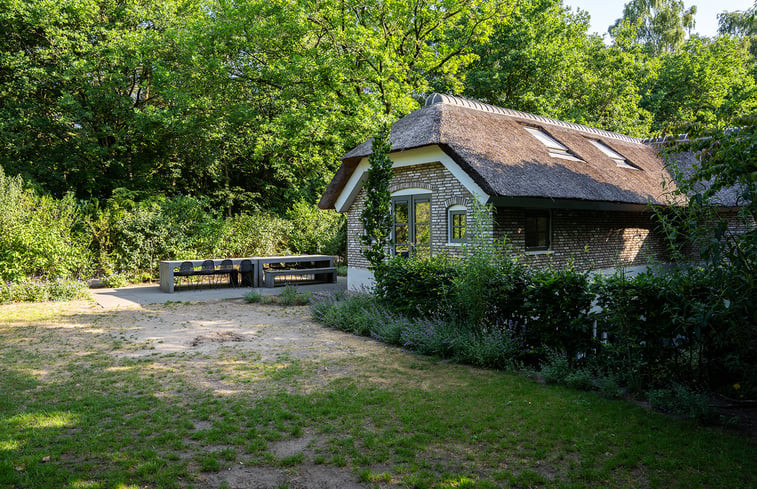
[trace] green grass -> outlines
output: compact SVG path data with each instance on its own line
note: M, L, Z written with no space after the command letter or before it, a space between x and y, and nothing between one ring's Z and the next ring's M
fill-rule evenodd
M317 370L334 363L307 365L284 354L268 363L252 355L250 372L265 379L266 391L255 391L233 375L225 380L234 388L221 393L194 381L200 371L211 382L245 358L245 353L230 351L218 356L151 355L138 360L113 355L113 340L91 325L107 323L107 316L67 316L60 308L55 316L29 305L29 314L0 315L0 486L25 488L196 487L201 476L219 474L241 464L288 472L308 464L325 464L352 474L355 480L396 487L461 488L465 487L562 488L708 487L717 488L748 488L756 485L755 442L740 436L666 417L625 402L604 399L597 394L538 384L524 377L451 364L390 349L382 358L356 357L339 364L352 374L316 387L297 389L298 381L307 384ZM310 433L314 440L306 450L277 458L270 452L276 444L301 437ZM121 340L117 352L129 347L127 340Z

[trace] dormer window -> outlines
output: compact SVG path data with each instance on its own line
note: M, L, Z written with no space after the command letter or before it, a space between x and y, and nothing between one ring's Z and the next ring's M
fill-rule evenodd
M575 155L565 146L545 132L535 127L528 126L524 126L524 129L535 138L547 147L550 156L552 157L565 159L575 161L584 162Z
M631 169L639 170L639 168L635 166L628 162L626 158L625 158L611 148L600 141L591 139L589 141L598 149L604 153L605 155L609 157L616 163L617 167Z

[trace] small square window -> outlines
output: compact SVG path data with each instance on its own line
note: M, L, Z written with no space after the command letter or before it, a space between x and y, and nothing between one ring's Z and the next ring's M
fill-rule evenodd
M526 251L538 251L549 250L551 246L551 215L549 211L531 211L526 214L525 225L525 247Z

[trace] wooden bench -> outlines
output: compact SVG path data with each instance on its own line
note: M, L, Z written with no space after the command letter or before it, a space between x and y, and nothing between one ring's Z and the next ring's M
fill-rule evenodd
M298 280L297 283L319 282L326 283L335 283L337 279L336 267L323 267L319 268L307 268L285 269L270 269L264 270L264 286L268 288L276 287L276 277L282 277L295 276L300 277L312 275L312 280Z

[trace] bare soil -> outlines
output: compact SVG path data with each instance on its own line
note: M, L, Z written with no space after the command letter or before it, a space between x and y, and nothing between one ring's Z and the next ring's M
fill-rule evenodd
M247 303L241 300L221 300L201 303L170 303L105 310L87 303L70 303L63 322L83 333L84 327L92 333L91 342L80 343L81 351L113 343L112 354L124 359L148 359L154 370L166 372L166 387L169 391L178 378L221 396L244 392L249 395L265 395L276 389L305 393L343 377L361 378L382 384L392 383L395 378L408 379L409 375L394 376L397 371L409 374L407 357L399 350L372 340L329 329L314 321L307 306L285 307ZM377 487L360 483L352 470L314 462L317 447L324 442L312 433L297 438L270 443L269 450L277 460L302 455L302 461L290 466L260 466L237 462L217 473L200 473L194 482L196 487L213 488L217 487L267 489L286 487L296 489ZM421 377L411 381L416 386L435 385L439 381ZM297 367L297 371L288 378L285 369ZM213 447L204 446L203 450L212 451ZM203 427L199 421L194 426L199 429Z

